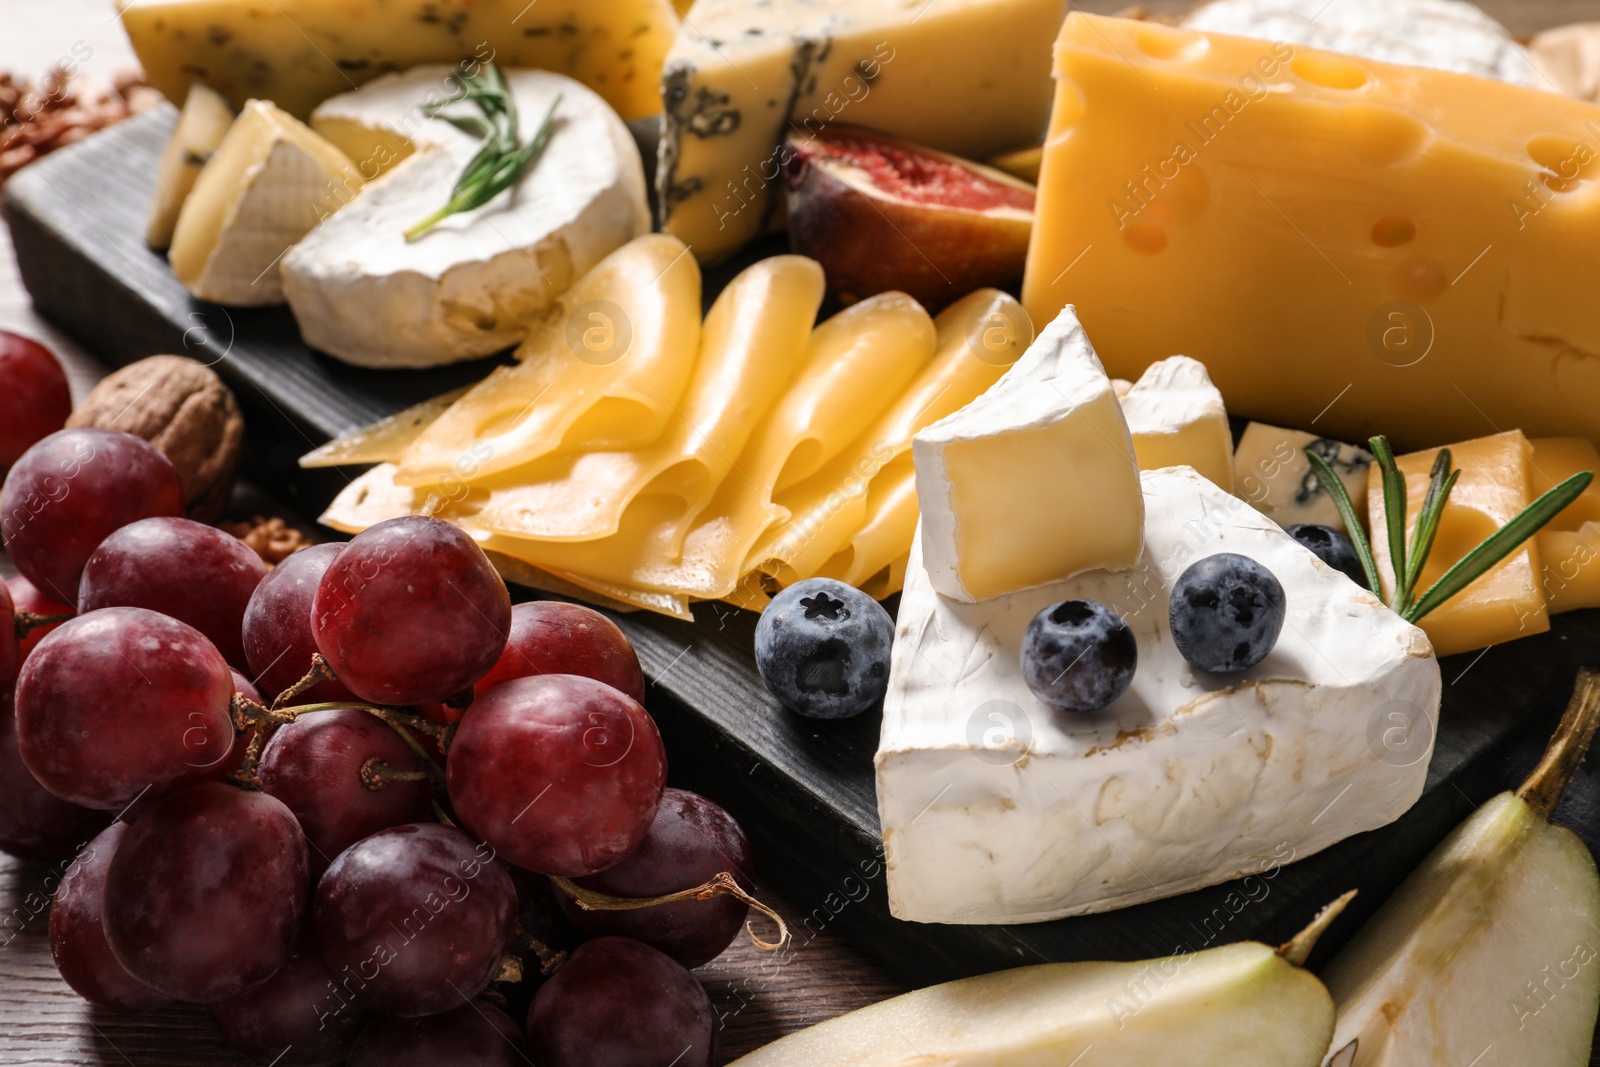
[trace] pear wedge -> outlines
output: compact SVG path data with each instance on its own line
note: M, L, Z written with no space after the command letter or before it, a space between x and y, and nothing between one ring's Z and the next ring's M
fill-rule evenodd
M1324 977L1339 1006L1330 1067L1582 1067L1587 1064L1600 1000L1600 875L1587 847L1574 833L1548 821L1600 723L1600 674L1581 671L1573 699L1541 763L1517 793L1503 793L1485 804L1436 848L1325 970Z
M1067 1067L1143 1067L1171 1062L1196 1067L1321 1067L1333 1025L1333 1001L1320 981L1300 967L1316 939L1350 899L1350 893L1327 908L1307 930L1279 950L1251 941L1137 963L1058 963L1023 967L918 990L792 1034L736 1061L734 1067Z

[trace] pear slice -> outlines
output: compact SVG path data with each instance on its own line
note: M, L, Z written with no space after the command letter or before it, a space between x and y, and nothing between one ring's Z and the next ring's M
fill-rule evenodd
M1306 931L1278 950L1252 941L1135 963L1059 963L1022 967L918 990L823 1023L784 1038L736 1061L735 1067L1017 1067L1143 1067L1169 1063L1197 1067L1321 1067L1333 1025L1333 1002L1321 982L1300 967L1316 939L1354 895L1348 894L1328 907Z
M1434 1064L1470 1067L1580 1067L1588 1064L1600 997L1600 877L1586 845L1572 832L1548 821L1600 723L1600 673L1581 671L1573 698L1542 762L1517 793L1504 793L1489 801L1444 840L1329 965L1324 976L1340 1007L1329 1067L1415 1067Z

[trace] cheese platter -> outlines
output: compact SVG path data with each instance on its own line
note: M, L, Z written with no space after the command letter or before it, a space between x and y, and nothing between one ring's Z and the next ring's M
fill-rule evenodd
M824 929L843 933L913 987L1029 964L1186 958L1241 940L1283 945L1286 990L1331 959L1398 888L1473 811L1531 773L1600 637L1594 551L1600 513L1586 364L1591 324L1544 264L1594 256L1564 236L1594 212L1593 107L1530 88L1515 44L1452 11L1419 46L1368 32L1384 12L1272 23L1273 41L1237 37L1240 4L1217 0L1184 25L1063 13L1035 0L968 0L923 27L885 22L810 40L808 4L739 44L759 79L788 85L786 114L763 126L717 36L747 17L736 0L704 0L664 58L660 142L584 73L407 64L277 105L181 84L189 103L132 119L25 169L3 191L19 268L39 311L115 364L183 351L231 386L248 427L242 471L356 545L407 522L452 530L518 588L605 608L637 655L674 784L713 798L736 817L795 906L787 952ZM952 63L943 104L904 94L985 5L1006 7L1019 42L1057 40L1054 71L1019 60L1008 84ZM580 883L618 862L555 861L494 795L450 779L453 813L587 908ZM1599 786L1573 763L1538 793L1526 834L1553 819L1600 848ZM1418 190L1515 191L1533 174L1520 210L1451 227ZM490 759L501 701L479 688L475 709L443 735L469 766ZM966 81L1040 105L1010 120L1052 135L1032 149ZM1339 1061L1384 1043L1347 1015L1339 993ZM427 687L369 696L373 712L441 703ZM1562 1032L1594 1025L1586 994L1559 1002ZM137 12L128 25L164 51L232 47L172 42ZM322 681L361 678L325 644ZM1350 889L1360 891L1306 931L1307 918ZM1470 120L1491 107L1512 117L1488 130Z

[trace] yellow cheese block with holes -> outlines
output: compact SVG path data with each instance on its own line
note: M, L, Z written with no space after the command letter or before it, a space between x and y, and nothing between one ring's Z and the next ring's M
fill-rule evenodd
M1600 481L1592 482L1582 495L1548 523L1535 537L1543 573L1543 590L1552 614L1587 607L1600 607ZM1535 499L1572 475L1587 471L1600 475L1600 449L1585 438L1541 438L1531 441L1533 452L1530 462L1531 496Z
M625 118L641 118L659 112L658 84L663 61L680 23L671 0L228 0L127 0L118 4L124 27L151 84L171 100L181 102L192 80L205 81L240 107L249 98L269 99L302 119L321 101L384 74L430 63L476 62L555 71L585 82Z
M1290 45L1076 13L1065 22L1055 53L1056 91L1022 300L1036 323L1073 304L1110 373L1131 380L1155 361L1180 351L1202 361L1234 414L1357 441L1382 432L1401 448L1421 448L1513 425L1532 435L1600 435L1600 323L1595 294L1600 255L1600 105L1451 72L1402 67Z
M1418 597L1467 553L1520 512L1532 499L1530 470L1532 447L1522 432L1514 430L1449 446L1454 468L1462 471L1443 513L1431 552L1414 588ZM1538 547L1532 540L1419 621L1440 656L1469 651L1547 630L1549 626ZM1373 551L1387 598L1393 584L1392 558L1388 541L1380 467L1374 462L1369 471L1368 499ZM1406 477L1408 549L1438 449L1431 449L1397 457L1397 464Z

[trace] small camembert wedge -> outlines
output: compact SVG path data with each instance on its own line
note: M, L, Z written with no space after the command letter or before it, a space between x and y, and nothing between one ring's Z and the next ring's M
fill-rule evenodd
M421 105L451 95L453 67L427 66L377 79L360 89L325 101L314 113L311 124L352 156L367 175L382 173L347 207L308 235L282 262L285 291L306 343L349 363L368 367L418 368L481 357L516 344L526 336L531 322L573 283L608 254L650 229L645 180L637 147L617 114L595 93L566 76L543 71L505 71L520 119L520 144L530 141L558 96L554 133L516 185L476 211L448 217L413 241L404 232L442 205L482 142L445 121L427 118Z
M222 96L200 81L191 84L177 122L159 163L156 190L147 227L146 242L153 249L165 249L170 245L178 216L202 169L220 145L235 118L232 108Z
M926 570L933 587L945 596L971 603L1055 581L1090 568L1131 566L1138 557L1145 509L1132 440L1114 389L1070 306L1050 324L999 381L971 404L916 434L913 445Z
M275 105L257 100L247 104L197 178L178 216L168 256L175 275L197 298L227 305L258 306L282 303L285 296L277 267L289 249L314 227L356 195L364 182L345 154Z
M1135 384L1119 395L1141 470L1183 465L1190 466L1228 492L1233 490L1233 457L1232 436L1222 396L1198 361L1184 356L1175 356L1152 364Z
M903 920L952 923L1021 923L1110 910L1207 886L1313 853L1353 834L1388 824L1412 806L1424 786L1441 688L1440 668L1425 634L1298 544L1277 525L1187 467L1144 472L1144 552L1131 570L1088 572L1066 581L975 605L938 596L919 547L914 546L900 610L876 769L891 910ZM1169 626L1169 590L1190 562L1221 552L1239 553L1266 565L1287 592L1287 616L1278 644L1264 660L1240 675L1209 675L1190 667L1174 645ZM1137 640L1140 661L1130 689L1093 716L1060 714L1035 700L1023 677L1019 655L1024 630L1040 609L1076 597L1098 600L1124 616ZM1416 740L1399 748L1385 745L1397 722ZM1081 509L1099 516L1110 510L1085 499Z

